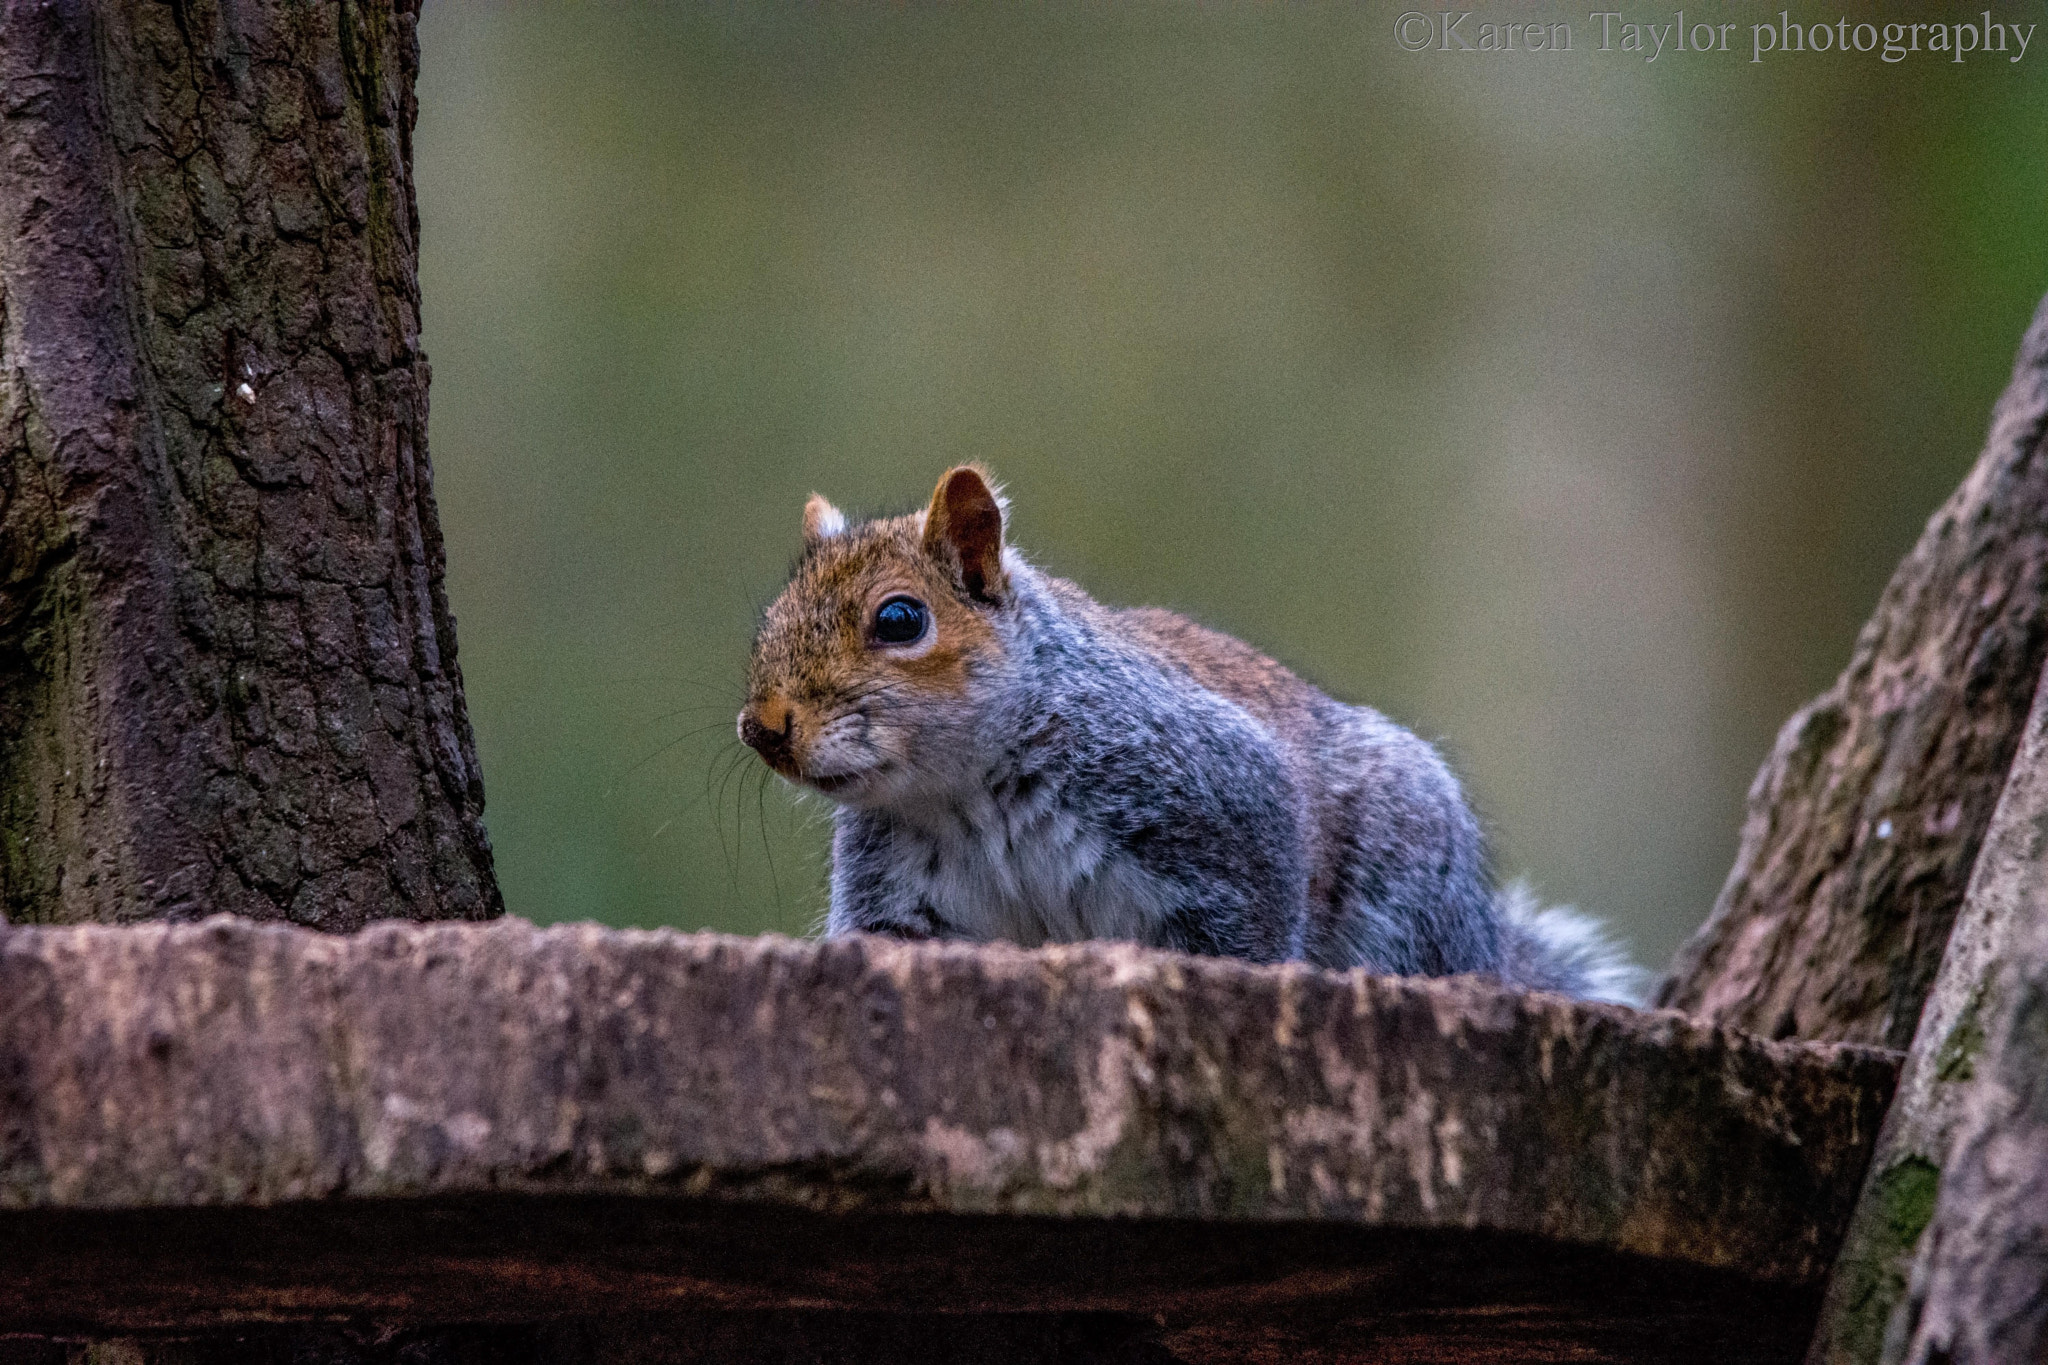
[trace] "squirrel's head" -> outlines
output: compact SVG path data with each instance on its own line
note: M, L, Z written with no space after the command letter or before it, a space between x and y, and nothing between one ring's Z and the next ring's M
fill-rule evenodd
M804 552L788 585L767 610L752 648L746 705L738 717L739 736L779 774L851 804L878 804L943 768L971 745L981 697L976 683L1002 667L1005 655L998 625L1013 596L1004 561L1004 500L986 471L972 464L946 471L925 510L851 526L834 505L814 493L803 511Z

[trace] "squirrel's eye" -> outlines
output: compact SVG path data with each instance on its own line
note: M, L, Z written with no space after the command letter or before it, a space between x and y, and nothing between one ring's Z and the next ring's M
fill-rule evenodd
M928 620L928 611L922 603L910 597L894 597L884 602L876 611L873 626L874 637L882 643L903 644L915 641L924 634Z

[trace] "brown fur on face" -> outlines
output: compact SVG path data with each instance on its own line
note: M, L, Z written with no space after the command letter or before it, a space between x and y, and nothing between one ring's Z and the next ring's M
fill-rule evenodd
M933 509L849 527L831 505L815 495L804 509L805 551L788 585L768 609L756 638L749 668L747 703L739 718L740 735L780 774L850 800L905 779L959 727L972 724L970 682L975 671L1001 663L1002 647L986 616L989 589L1000 586L1000 509L978 471L961 487L965 467L948 472L933 500L981 512L980 487L996 517L992 552L986 515L966 518L973 538L965 558L934 522ZM877 608L897 595L911 597L925 606L930 622L919 641L901 646L880 642L872 632ZM967 588L970 575L983 600Z

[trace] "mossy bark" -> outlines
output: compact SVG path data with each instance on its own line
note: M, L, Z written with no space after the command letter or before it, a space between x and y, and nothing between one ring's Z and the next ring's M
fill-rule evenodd
M501 909L481 815L482 791L458 673L426 447L427 362L421 352L410 153L417 57L414 5L402 1L4 0L0 7L0 608L0 905L14 921L184 919L222 911L340 930L380 917L485 918Z
M2029 998L2039 1002L2048 980L2048 823L2048 691L2038 695L1926 1007L1832 1278L1809 1365L1854 1365L1904 1357L1922 1311L1906 1305L1921 1294L1939 1248L1926 1234L1939 1209L1956 1203L1956 1161L1969 1144L1981 1155L1990 1136L2010 1127L2048 1052L2027 1037L2023 1020ZM1978 1245L1971 1255L2025 1264L2027 1245L2048 1236L2040 1210L2048 1206L2048 1130L2037 1115L2030 1134L2003 1132L2006 1141L2021 1137L2017 1152L2034 1152L2036 1189L2004 1191L1992 1202L2012 1208L1975 1207L1969 1216L2031 1230L1996 1247ZM2013 1327L2013 1304L1973 1301L1965 1320L1990 1334ZM2037 1311L2031 1350L1956 1355L1960 1359L2032 1358L2048 1347L2048 1318ZM1953 1350L1954 1323L1933 1336ZM2048 1281L2048 1263L2033 1265L2035 1285ZM1915 1251L1930 1265L1914 1272ZM1925 1342L1912 1358L1928 1358Z
M2048 645L2048 302L2030 326L1981 458L1894 575L1837 683L1789 720L1752 788L1738 856L1710 919L1679 954L1657 1002L1767 1036L1870 1043L1903 1049L1912 1040L2026 720Z
M2003 964L2001 998L1949 1150L1930 1220L1915 1249L1904 1295L1888 1322L1882 1359L1890 1365L1994 1365L1998 1362L2048 1359L2048 1142L2048 933L2048 899L2038 875L2030 896L2025 933Z

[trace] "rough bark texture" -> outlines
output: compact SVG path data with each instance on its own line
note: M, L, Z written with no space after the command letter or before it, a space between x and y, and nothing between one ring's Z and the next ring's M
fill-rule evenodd
M1950 1174L1958 1133L1970 1128L1977 1153L2000 1131L2034 1161L2033 1190L1974 1191L1996 1202L1972 1213L2021 1236L1947 1248L1942 1269L1953 1274L1959 1257L1977 1261L2016 1256L2032 1301L2031 1350L1998 1335L2014 1324L2017 1305L1985 1298L1980 1264L1969 1317L2009 1349L1967 1356L1979 1360L2038 1358L2048 1352L2043 1330L2048 1280L2048 1160L2048 1112L2038 1109L2032 1119L2013 1125L2048 1058L2048 1037L2028 1038L2014 1011L2041 1007L2048 971L2048 941L2039 941L2048 919L2048 688L2039 691L1906 1064L1829 1287L1825 1310L1809 1356L1810 1365L1861 1365L1878 1360L1891 1323L1890 1359L1899 1359L1914 1310L1901 1311L1916 1246L1934 1252L1921 1238L1940 1198L1949 1207L1964 1177Z
M2034 880L2028 889L2024 935L2011 945L1998 990L2001 1000L1986 1017L1985 1034L1929 1224L1915 1253L1906 1296L1889 1322L1883 1360L1918 1365L1980 1365L2048 1359L2048 1063L2048 884L2042 842L2048 839L2048 824L2038 817L2031 830Z
M1657 1002L1764 1035L1906 1046L1912 1038L2027 715L2048 646L2048 383L2048 302L2030 326L1981 459L1894 575L1838 683L1788 721L1753 787L1737 860L1710 919L1679 954Z
M349 938L224 920L200 926L18 930L0 940L0 1237L16 1251L0 1284L0 1331L186 1331L255 1320L518 1321L676 1311L1164 1315L1178 1357L1224 1359L1262 1333L1299 1346L1321 1331L1326 1359L1445 1359L1581 1351L1572 1359L1796 1359L1896 1073L1896 1056L1863 1048L1766 1042L1683 1018L1514 993L1474 979L1408 980L1189 958L1104 943L1043 951L852 940L818 944L576 928L379 926Z
M1856 1288L1854 1253L1883 1253L1885 1273L1867 1305L1832 1285L1830 1311L1813 1355L1816 1362L1880 1359L1892 1363L1959 1365L2048 1358L2048 693L2036 705L1911 1056L1912 1084L1887 1119L1878 1169L1858 1206L1856 1231L1836 1279ZM1911 1166L1915 1198L1902 1210L1885 1175Z
M299 0L0 0L0 678L0 907L15 921L179 919L223 910L343 930L380 916L483 918L499 911L442 575L442 551L425 450L427 365L420 351L410 161L416 46L412 5L366 0L311 4Z

